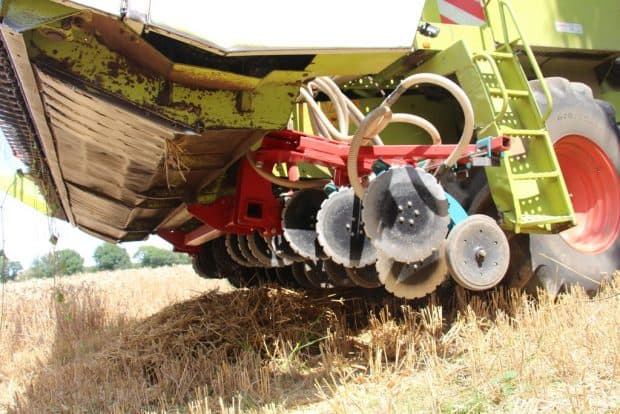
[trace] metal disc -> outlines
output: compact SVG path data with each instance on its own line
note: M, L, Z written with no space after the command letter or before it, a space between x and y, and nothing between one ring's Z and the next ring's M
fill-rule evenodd
M329 287L329 278L325 270L325 266L324 261L320 260L316 262L306 261L304 264L304 269L306 276L311 283L315 286L319 288L324 288Z
M298 255L291 247L283 234L272 236L269 240L269 245L272 251L278 256L284 259L288 260L292 262L301 261L305 260L302 256Z
M298 285L306 289L313 289L318 288L307 278L305 270L305 262L294 262L291 266L293 276Z
M317 240L316 227L316 218L321 205L326 196L322 190L314 189L308 189L296 192L288 201L282 213L282 226L284 231L284 235L291 247L296 253L306 259L315 261L324 255Z
M276 268L268 268L266 267L261 269L267 283L277 283L278 281L276 272Z
M358 269L352 268L346 268L346 274L351 281L356 285L360 287L370 289L377 288L382 286L378 273L374 264Z
M215 260L211 249L210 242L201 245L198 253L192 257L192 263L194 270L200 277L207 278L219 278L223 277L219 272L215 263Z
M229 254L225 245L225 238L221 237L209 242L216 266L221 276L227 278L232 285L236 287L245 287L249 285L254 273L254 269L243 266L237 263Z
M281 286L286 287L297 287L298 285L294 277L291 265L283 267L275 268L275 275L278 282Z
M239 246L238 236L234 234L227 234L225 238L225 246L228 253L234 261L243 266L248 267L253 267L253 264L246 260Z
M357 285L347 276L346 269L343 265L337 263L329 259L324 260L324 268L332 285L336 287L345 288L355 287Z
M254 257L256 257L261 263L263 265L267 267L280 267L292 264L292 262L279 257L271 250L267 241L258 233L255 232L247 236L248 246Z
M448 270L445 258L445 242L442 242L439 249L432 255L424 260L414 263L409 264L395 261L390 258L385 253L378 251L378 259L376 264L376 268L379 274L379 278L385 289L398 297L409 299L421 298L434 291L447 278Z
M499 284L506 274L510 260L510 253L509 244L504 232L491 217L484 215L472 215L455 226L450 233L446 241L446 260L451 275L458 284L467 289L477 291L489 289Z
M371 239L374 246L385 253L396 262L413 263L428 257L438 248L446 236L450 222L448 211L448 203L444 190L432 175L419 168L405 166L392 168L381 174L371 182L364 196L362 215L366 233Z
M372 264L376 261L376 250L371 241L365 234L363 221L361 220L362 208L362 202L356 197L352 188L346 187L332 193L323 202L317 216L316 230L319 242L325 252L333 261L346 267L360 268Z
M261 267L252 268L252 275L247 281L244 287L251 287L262 286L267 283L265 272L264 273L265 268Z
M243 235L238 235L237 237L239 249L245 261L251 264L252 267L264 267L264 265L254 256L249 247L247 236Z

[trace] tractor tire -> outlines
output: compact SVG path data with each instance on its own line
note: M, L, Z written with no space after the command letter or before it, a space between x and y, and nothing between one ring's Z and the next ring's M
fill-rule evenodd
M620 267L620 130L616 124L614 108L606 102L594 99L591 89L586 84L570 82L563 78L554 77L546 80L553 99L553 110L546 123L573 205L577 220L575 227L554 235L529 235L529 242L532 276L525 286L530 289L541 286L554 295L571 285L580 285L588 292L595 292ZM530 85L540 109L544 113L547 103L538 81L532 81Z

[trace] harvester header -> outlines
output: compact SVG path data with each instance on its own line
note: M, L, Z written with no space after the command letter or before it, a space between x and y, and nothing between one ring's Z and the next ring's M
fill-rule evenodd
M545 287L554 294L574 283L594 291L620 264L620 199L618 125L620 50L607 29L620 22L620 9L611 1L602 15L580 0L509 3L503 0L386 1L375 11L351 2L315 2L310 9L299 4L178 1L97 1L5 0L0 3L0 67L0 124L15 153L29 166L29 176L39 185L53 214L98 237L114 242L141 240L156 233L193 258L195 270L203 277L227 278L239 288L269 282L312 289L343 287L384 288L396 295L411 299L425 296L444 283L480 292L502 283L517 288Z

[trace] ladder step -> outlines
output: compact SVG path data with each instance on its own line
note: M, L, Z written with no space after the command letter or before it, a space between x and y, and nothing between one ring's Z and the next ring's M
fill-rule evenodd
M515 56L511 53L503 52L494 51L496 52L490 52L489 55L496 59L511 59Z
M553 171L549 172L529 173L513 174L513 179L518 180L542 179L547 178L556 178L560 175L557 171Z
M529 136L536 137L545 136L548 132L545 130L536 130L520 129L502 128L502 134L510 136L518 136L525 137Z
M560 223L572 221L573 219L571 215L562 216L539 215L521 214L521 226L532 226L544 224Z
M530 96L530 95L529 91L521 90L510 89L506 89L506 92L509 97L513 97L526 98ZM502 90L498 88L490 88L488 89L491 95L498 96L502 96Z

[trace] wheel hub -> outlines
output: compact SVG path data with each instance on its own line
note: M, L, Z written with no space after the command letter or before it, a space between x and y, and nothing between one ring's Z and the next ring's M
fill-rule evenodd
M620 180L614 166L609 158L601 148L586 137L579 135L567 135L556 142L554 146L567 187L570 194L577 221L577 226L560 233L563 240L575 249L583 253L596 254L607 250L617 239L620 233Z
M510 255L508 242L504 233L494 220L487 216L481 215L473 215L456 225L450 233L446 241L446 259L450 273L457 283L467 289L477 291L489 289L497 285L505 276L510 260Z

